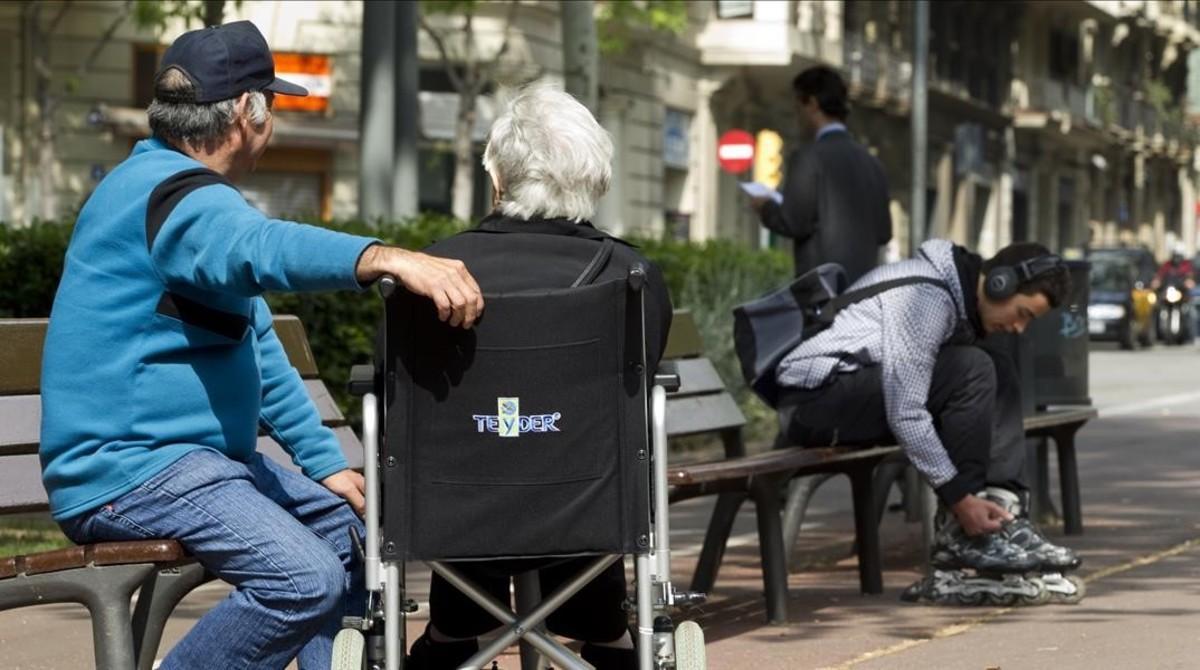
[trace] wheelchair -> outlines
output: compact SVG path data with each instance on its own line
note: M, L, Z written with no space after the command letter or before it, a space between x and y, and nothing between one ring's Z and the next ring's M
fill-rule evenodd
M366 542L356 540L364 567L368 598L361 616L346 617L334 643L333 670L404 670L405 618L417 605L405 595L405 561L421 561L503 624L499 633L480 638L480 651L460 668L484 668L515 641L521 644L522 669L552 666L572 670L592 667L544 630L544 619L613 563L634 555L636 589L625 605L636 612L634 641L639 669L701 670L706 667L703 632L693 620L675 626L670 615L677 608L703 601L704 595L677 590L671 582L665 417L666 393L679 387L678 375L649 371L646 360L643 292L646 270L635 264L625 278L578 287L486 296L486 312L471 330L449 327L437 319L432 302L399 288L389 277L379 283L386 305L374 366L354 366L350 390L362 397ZM466 579L456 567L457 562L589 556L585 570L537 603L523 609L519 579L517 613Z

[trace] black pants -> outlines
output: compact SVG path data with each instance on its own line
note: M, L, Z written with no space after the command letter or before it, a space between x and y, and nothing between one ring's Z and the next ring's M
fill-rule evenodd
M1019 379L1014 363L1008 353L978 346L945 346L938 354L926 403L933 418L935 428L951 460L959 472L955 488L972 493L992 485L1023 491L1025 450ZM807 446L895 444L886 418L880 366L872 366L836 376L831 382L817 389L788 391L780 399L781 431L789 444Z
M623 608L626 592L624 561L618 560L586 585L546 619L546 625L550 632L573 639L590 642L610 642L621 637L627 631L627 616ZM458 562L453 565L467 578L502 603L509 603L509 576L538 568L542 596L547 597L560 586L579 574L594 558L588 557L551 561L536 559L478 562ZM440 633L453 638L477 637L498 627L501 623L435 573L430 585L430 620Z

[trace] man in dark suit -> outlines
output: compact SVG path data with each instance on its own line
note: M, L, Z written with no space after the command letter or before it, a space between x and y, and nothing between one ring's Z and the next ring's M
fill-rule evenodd
M880 246L890 241L892 236L887 182L880 162L850 136L844 123L849 114L846 85L835 71L826 67L814 67L801 72L793 81L797 112L804 130L814 133L814 141L807 147L791 154L786 170L782 205L767 198L753 198L751 204L767 228L794 240L795 272L797 276L823 263L834 262L843 266L851 284L878 264Z

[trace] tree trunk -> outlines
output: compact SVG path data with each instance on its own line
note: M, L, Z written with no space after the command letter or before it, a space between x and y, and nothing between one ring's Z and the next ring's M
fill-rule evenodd
M56 218L58 214L55 174L57 173L55 162L54 105L51 88L50 70L49 35L41 29L39 17L36 13L31 18L33 68L35 80L34 91L38 115L37 132L37 164L38 202L36 208L29 208L35 212L35 217L47 220Z
M472 132L475 122L475 104L478 93L469 86L468 90L460 91L458 112L456 122L454 144L455 170L452 191L452 212L455 217L465 221L471 221L473 206L475 166Z

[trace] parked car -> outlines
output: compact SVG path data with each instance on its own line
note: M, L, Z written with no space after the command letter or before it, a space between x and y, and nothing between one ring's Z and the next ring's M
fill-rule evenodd
M1092 261L1089 278L1090 290L1088 309L1088 327L1090 339L1099 340L1117 341L1122 349L1133 349L1142 332L1139 328L1153 328L1153 319L1146 324L1138 324L1135 319L1134 294L1136 282L1136 269L1128 260L1121 258Z
M1093 339L1110 339L1118 341L1124 349L1132 349L1137 343L1146 348L1154 343L1157 294L1151 287L1158 265L1149 250L1143 247L1091 249L1086 258L1091 264L1091 293L1089 307L1089 331ZM1118 304L1124 307L1125 316L1116 318ZM1093 319L1097 319L1097 325L1093 325ZM1111 325L1104 326L1099 323L1104 322ZM1121 297L1128 293L1127 300Z

